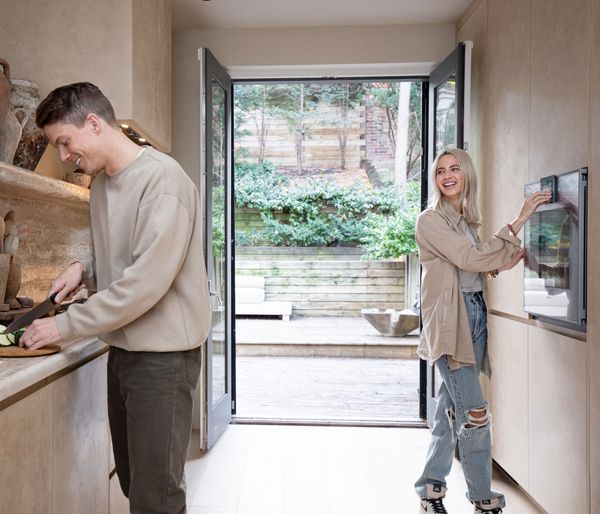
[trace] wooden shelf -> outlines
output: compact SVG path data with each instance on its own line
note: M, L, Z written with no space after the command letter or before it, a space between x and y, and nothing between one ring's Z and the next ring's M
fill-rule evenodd
M0 162L0 195L10 195L11 197L24 198L47 202L52 201L65 204L75 208L87 211L89 207L89 190L85 188L59 180L41 175L34 172Z

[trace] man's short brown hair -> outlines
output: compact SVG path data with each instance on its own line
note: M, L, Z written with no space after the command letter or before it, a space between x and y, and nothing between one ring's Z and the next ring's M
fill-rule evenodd
M36 125L42 129L47 125L59 122L70 123L80 128L84 125L88 114L93 113L114 127L118 127L113 107L110 102L98 87L88 82L79 82L57 88L52 91L39 105L36 111Z

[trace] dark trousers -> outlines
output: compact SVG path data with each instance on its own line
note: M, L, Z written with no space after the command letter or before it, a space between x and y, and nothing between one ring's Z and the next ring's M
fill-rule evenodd
M178 352L129 352L116 347L110 347L108 363L108 413L117 473L123 493L129 498L131 514L178 514L186 512L186 498L184 468L191 433L193 409L193 393L198 384L200 372L200 348Z

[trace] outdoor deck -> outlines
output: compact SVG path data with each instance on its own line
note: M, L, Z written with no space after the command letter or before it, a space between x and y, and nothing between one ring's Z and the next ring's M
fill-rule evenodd
M383 336L362 317L295 317L287 323L277 319L236 319L236 335L237 355L285 356L358 357L416 359L416 347L419 335L415 332L405 337L391 337Z
M418 419L418 399L419 367L415 352L418 336L414 335L398 338L381 336L364 318L296 318L290 321L259 319L238 319L236 352L237 416L258 418L387 421L413 421Z

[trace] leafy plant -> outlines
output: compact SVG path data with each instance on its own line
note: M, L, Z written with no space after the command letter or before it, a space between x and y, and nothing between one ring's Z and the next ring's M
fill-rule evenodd
M365 259L396 259L403 255L414 254L418 253L415 237L415 230L416 220L419 213L419 206L420 188L417 181L408 181L406 207L397 211L389 217L378 213L372 213L367 216L365 233L361 239L361 246L365 251Z
M357 183L350 187L342 187L325 180L316 180L292 186L287 176L277 173L273 164L266 161L260 164L236 163L236 206L256 209L260 214L264 229L246 233L238 230L236 234L237 244L246 245L269 244L279 246L322 246L361 245L375 250L379 236L369 234L381 234L386 220L400 216L417 219L412 211L405 213L404 204L414 205L414 211L418 213L419 197L419 184L411 180L407 193L407 203L400 198L393 187L382 190L373 190L362 187ZM403 233L393 237L414 239L414 219L411 227L410 222L395 227ZM285 214L284 221L274 215L278 212ZM391 239L393 235L387 235L386 239Z
M214 257L218 259L222 258L224 254L225 242L225 195L224 186L220 185L218 186L213 186L212 193L212 252Z

